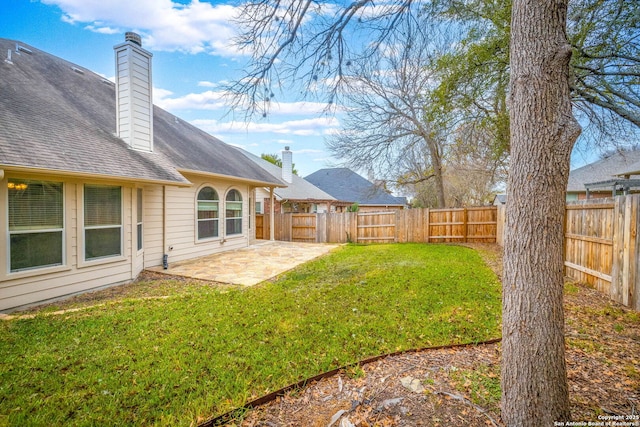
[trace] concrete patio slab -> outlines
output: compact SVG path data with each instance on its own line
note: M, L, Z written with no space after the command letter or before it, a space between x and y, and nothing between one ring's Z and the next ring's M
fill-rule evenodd
M215 254L186 261L171 263L166 271L161 267L155 267L148 269L155 272L203 280L248 286L254 285L277 276L303 263L328 253L341 245L337 244L303 243L275 241L264 241L242 249Z

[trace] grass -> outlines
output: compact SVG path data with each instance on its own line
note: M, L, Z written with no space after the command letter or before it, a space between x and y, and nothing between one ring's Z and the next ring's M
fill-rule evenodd
M249 400L299 380L373 355L418 347L485 340L499 335L500 311L500 284L475 251L462 247L442 245L399 244L363 246L350 245L292 271L276 281L245 289L205 287L167 281L168 299L125 299L62 315L40 315L34 318L0 322L0 425L188 425L231 410Z

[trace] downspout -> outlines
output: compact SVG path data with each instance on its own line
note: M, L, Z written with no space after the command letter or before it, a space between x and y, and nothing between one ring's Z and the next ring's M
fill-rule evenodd
M167 239L167 221L166 214L167 210L166 201L166 187L167 186L163 185L162 190L162 225L163 259L163 269L168 269L168 260Z

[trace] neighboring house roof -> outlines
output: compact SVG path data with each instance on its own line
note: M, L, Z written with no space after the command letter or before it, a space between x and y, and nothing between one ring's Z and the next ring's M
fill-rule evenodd
M633 171L632 165L636 164L640 164L640 150L632 151L619 151L605 158L571 171L569 175L569 179L567 189L568 192L586 192L585 184L607 181L611 180L620 175L624 175L626 171ZM636 178L640 177L640 170L637 174ZM632 173L629 175L636 175L636 173Z
M507 195L505 194L498 194L496 195L495 195L492 203L494 204L492 205L502 205L506 204L507 199Z
M383 206L406 205L406 198L402 197L395 197L389 194L385 191L356 173L347 168L328 168L319 170L304 178L305 179L334 197L339 200L356 202L360 205L366 206L368 205Z
M288 183L287 187L274 189L274 193L278 200L297 200L330 201L336 201L336 199L319 188L299 176L292 174L292 183ZM274 176L278 177L282 177L282 168L271 163L253 154L239 148L236 148L239 152Z
M630 165L625 169L621 170L621 172L617 175L621 176L628 175L640 175L640 160L639 160L634 163Z
M115 136L116 126L115 85L111 82L85 68L71 63L20 42L0 38L0 52L14 51L11 63L0 58L0 167L47 171L53 170L65 174L117 178L125 180L148 181L188 185L189 181L180 173L188 171L235 178L264 185L284 185L281 181L242 157L230 146L154 105L154 153L132 150L124 141ZM32 53L15 52L17 44L27 48Z

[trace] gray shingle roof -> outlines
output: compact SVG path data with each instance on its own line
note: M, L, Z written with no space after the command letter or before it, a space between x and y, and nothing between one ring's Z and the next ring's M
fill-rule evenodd
M606 181L613 179L617 176L629 171L634 171L633 165L640 166L640 149L633 151L619 151L605 158L576 169L570 172L567 190L569 192L582 192L586 191L584 184ZM632 174L631 178L639 178L640 174Z
M389 194L361 176L347 168L328 168L319 170L304 178L308 181L339 200L354 202L364 206L371 205L393 206L406 205L406 199L403 197L395 197Z
M336 199L330 195L299 176L293 174L291 183L285 188L277 188L274 192L279 200L312 200L319 201L323 200L330 201L335 201ZM279 167L259 157L237 147L238 151L271 174L277 177L282 175L282 169Z
M232 177L264 184L282 185L281 181L257 167L229 146L199 129L154 106L154 153L146 153L130 149L127 144L116 136L115 85L93 72L20 42L0 38L0 50L3 54L0 60L0 167L17 167L59 171L65 174L93 175L131 180L157 181L166 183L189 184L178 170L187 170ZM15 53L16 44L27 47L32 53ZM13 50L12 64L5 62L6 51ZM103 52L111 56L114 52Z

